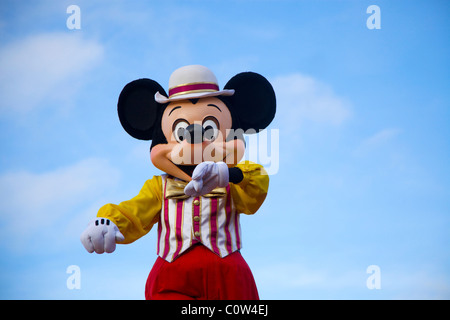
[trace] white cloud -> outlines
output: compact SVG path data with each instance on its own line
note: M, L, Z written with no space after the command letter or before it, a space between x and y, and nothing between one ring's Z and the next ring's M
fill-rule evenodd
M298 73L289 75L276 77L272 82L277 96L277 102L278 110L277 117L281 117L283 122L287 127L298 128L302 123L307 122L319 123L336 126L341 124L351 116L350 103L344 98L340 97L334 93L331 87L309 76Z
M372 151L382 146L387 144L400 134L402 130L398 128L385 128L366 138L361 142L359 146L355 149L354 154L357 155L364 155L371 151Z
M374 146L382 144L388 141L398 135L401 131L400 129L396 128L386 128L376 133L365 140L363 141L363 145L368 146Z
M2 206L0 217L2 221L0 228L2 235L10 239L12 244L20 248L29 243L32 238L39 237L49 237L49 233L56 233L61 236L70 231L67 229L69 224L77 221L76 216L80 215L87 216L86 210L94 208L93 203L98 203L98 198L104 196L106 190L110 190L118 184L120 174L115 168L111 167L107 161L102 159L91 158L71 165L48 172L36 174L24 171L12 173L6 173L0 176L0 190ZM95 217L96 211L90 213L91 217Z
M20 112L25 113L38 107L55 101L60 103L70 100L79 85L79 77L85 72L93 67L99 61L103 54L103 47L95 41L83 39L80 33L43 33L22 39L4 46L0 48L0 94L2 98L0 105L0 113Z

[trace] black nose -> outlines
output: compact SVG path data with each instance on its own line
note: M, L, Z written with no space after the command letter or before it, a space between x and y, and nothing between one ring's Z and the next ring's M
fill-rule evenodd
M203 138L205 130L204 129L201 125L195 124L191 124L186 128L185 133L185 138L188 143L192 144L199 143L203 142Z

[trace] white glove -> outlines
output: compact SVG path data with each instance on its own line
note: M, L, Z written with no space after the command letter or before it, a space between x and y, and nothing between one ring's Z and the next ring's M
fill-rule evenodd
M80 239L82 243L86 250L90 253L95 252L100 254L106 252L111 253L115 250L116 246L116 242L122 242L125 238L121 233L118 228L113 222L108 219L104 218L96 218L90 222L85 230L81 235Z
M228 166L223 162L218 162L206 161L197 165L193 172L192 176L192 180L188 183L184 189L185 194L189 196L198 196L206 194L210 192L217 187L226 187L229 182L229 177Z

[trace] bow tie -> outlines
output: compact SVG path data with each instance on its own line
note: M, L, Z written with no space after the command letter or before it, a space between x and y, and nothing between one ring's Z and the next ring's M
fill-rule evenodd
M181 180L176 180L172 178L168 177L166 180L166 188L165 192L166 194L166 198L171 199L186 199L190 197L184 193L184 189L188 182ZM222 197L226 195L226 188L218 187L214 189L209 193L201 196L211 198L218 197Z

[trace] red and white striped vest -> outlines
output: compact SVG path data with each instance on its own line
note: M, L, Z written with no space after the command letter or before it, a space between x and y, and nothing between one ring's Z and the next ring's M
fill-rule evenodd
M203 196L195 197L189 197L184 199L166 198L167 175L161 175L163 192L162 207L160 219L158 226L158 231L157 254L168 262L172 261L193 245L199 242L221 257L224 257L240 249L241 249L241 233L239 219L239 213L237 213L231 196L229 184L226 188L226 194L218 197L207 197Z

